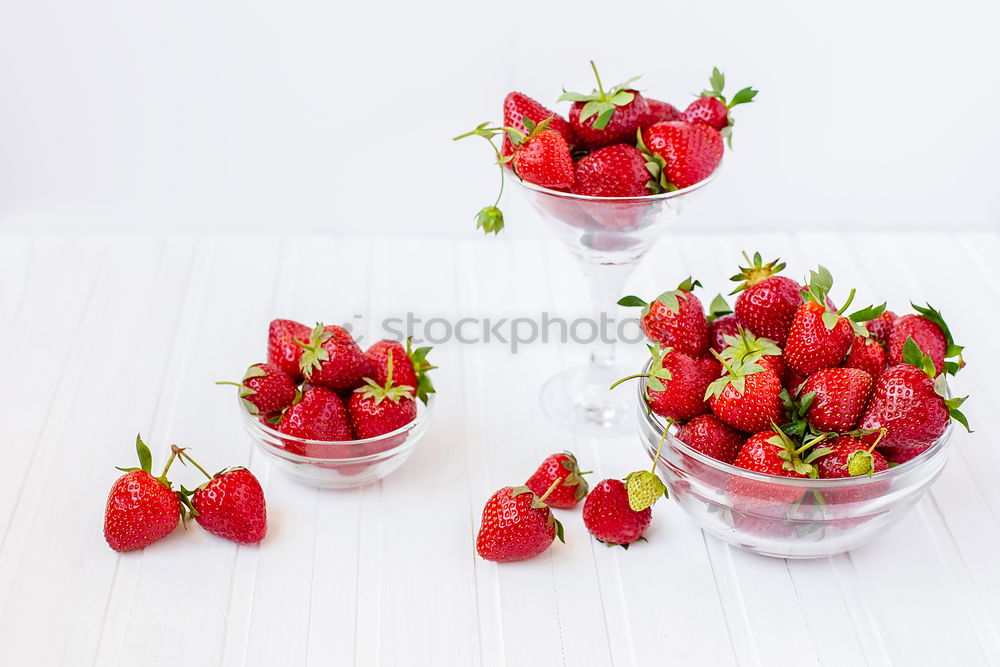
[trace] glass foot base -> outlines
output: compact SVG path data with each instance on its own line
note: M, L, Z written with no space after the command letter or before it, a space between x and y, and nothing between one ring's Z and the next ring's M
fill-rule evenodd
M588 365L561 371L549 379L541 388L541 405L547 417L578 434L591 437L611 437L631 434L635 429L635 393L626 386L619 387L612 391L608 389L614 382L634 372L620 366L592 366Z

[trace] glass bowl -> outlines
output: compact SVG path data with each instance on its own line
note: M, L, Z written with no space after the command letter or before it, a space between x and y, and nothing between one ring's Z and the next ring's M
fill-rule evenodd
M351 488L365 485L381 479L398 469L410 456L419 441L427 431L433 410L435 398L431 395L426 406L417 400L417 417L404 427L374 438L348 441L318 441L294 437L280 432L262 422L248 411L240 400L239 409L244 427L258 449L273 461L275 465L299 482L323 488Z
M811 479L785 478L751 472L697 452L668 432L658 463L671 497L703 529L739 548L758 554L786 558L812 558L829 556L856 548L874 539L909 513L943 469L949 452L948 442L953 428L950 424L940 438L926 450L908 462L872 476L835 479ZM648 411L643 396L646 384L639 383L639 427L640 439L650 458L654 457L666 423L661 417Z

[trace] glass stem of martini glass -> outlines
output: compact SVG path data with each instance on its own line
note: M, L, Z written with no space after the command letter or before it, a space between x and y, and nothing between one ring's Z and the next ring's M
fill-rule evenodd
M615 347L618 327L613 324L618 307L617 302L624 294L625 282L636 266L634 262L617 264L609 263L599 263L581 259L580 263L590 292L594 326L597 335L592 347L590 357L590 366L594 371L613 367L615 360Z

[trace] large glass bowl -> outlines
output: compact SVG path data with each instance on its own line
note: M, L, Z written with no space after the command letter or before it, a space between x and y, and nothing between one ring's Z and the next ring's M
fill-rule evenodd
M590 291L594 324L613 320L617 301L624 295L625 281L644 256L676 221L686 208L714 180L719 168L714 173L697 183L676 191L638 197L594 197L553 190L520 180L508 170L504 170L507 178L515 182L518 190L532 205L556 236L578 261ZM560 371L546 382L541 392L541 404L547 416L577 433L589 436L615 436L627 433L632 427L632 406L628 398L607 389L614 381L628 374L628 370L615 364L614 341L598 335L592 347L589 364ZM680 282L685 276L677 274L676 281Z
M426 406L418 400L416 419L403 427L378 437L351 441L321 441L298 438L279 432L250 413L240 400L239 410L244 427L257 448L279 468L299 482L323 488L351 488L365 485L381 479L398 469L409 457L417 444L426 432L433 412L434 398L432 394Z
M668 432L658 464L670 492L670 497L703 529L739 548L762 555L787 558L809 558L829 556L859 547L882 534L911 510L942 471L948 456L948 443L952 430L951 425L932 446L910 461L871 476L836 479L809 479L785 478L751 472L709 457L689 447ZM654 457L666 424L663 419L647 410L643 396L645 380L639 383L639 427L640 439L650 458Z

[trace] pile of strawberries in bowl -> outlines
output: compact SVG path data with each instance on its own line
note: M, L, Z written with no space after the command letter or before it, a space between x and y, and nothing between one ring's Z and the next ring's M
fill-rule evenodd
M642 200L670 198L670 194L691 189L707 181L722 161L726 140L731 141L733 124L732 107L753 101L758 91L746 86L728 99L724 96L725 76L714 68L708 88L682 111L670 103L649 97L632 86L638 76L606 89L595 66L591 61L597 86L590 94L565 92L557 100L571 104L566 118L523 93L511 91L503 101L503 125L482 124L455 139L479 135L491 143L502 174L506 168L527 188L555 196L557 200L539 204L545 213L574 226L629 230L639 228L653 211L643 208L651 202ZM498 198L494 204L483 208L476 216L477 226L487 233L498 233L505 225ZM602 206L587 205L594 198L601 200Z
M718 296L706 316L691 279L647 303L636 297L624 297L619 304L643 307L641 322L653 356L639 375L640 435L651 456L664 436L667 441L658 462L673 497L702 527L736 545L758 553L787 557L824 556L854 548L883 532L917 502L945 464L952 420L969 429L960 407L965 398L951 397L946 378L963 368L962 355L940 313L929 305L898 316L881 305L852 309L853 289L841 306L831 299L832 275L820 265L803 284L777 273L785 266L777 262L764 263L758 253L732 279L739 282L733 313Z
M427 429L433 406L434 389L427 374L433 367L427 361L428 347L413 349L396 341L382 340L363 351L347 330L338 326L318 324L313 328L291 320L277 319L271 322L268 335L267 362L251 365L242 381L237 384L244 426L259 449L298 480L324 487L339 488L359 486L383 478L403 464Z

